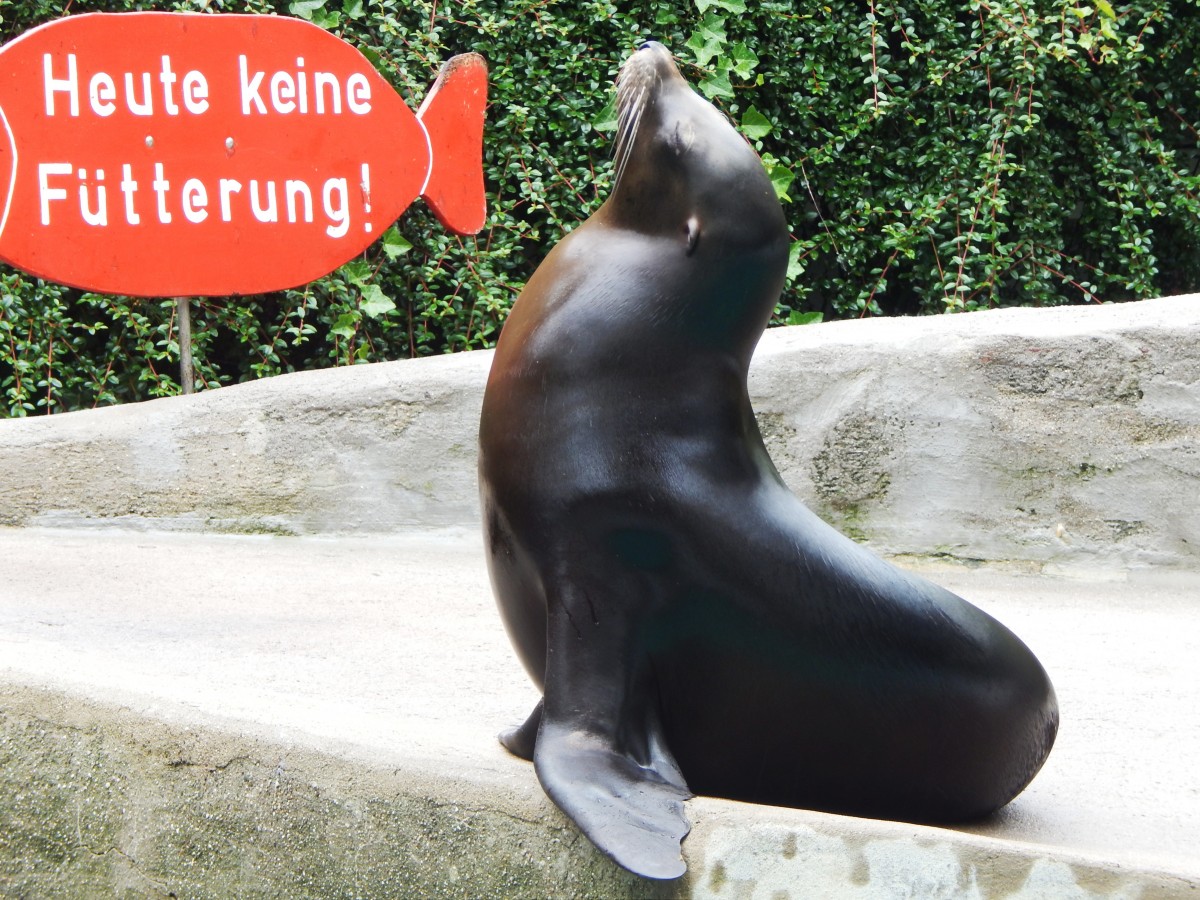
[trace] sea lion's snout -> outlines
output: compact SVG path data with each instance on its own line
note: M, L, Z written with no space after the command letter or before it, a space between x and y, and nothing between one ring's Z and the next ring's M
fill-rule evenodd
M655 40L648 40L639 45L622 65L618 80L627 79L636 73L638 77L660 79L674 77L683 80L675 61L675 57L666 46Z

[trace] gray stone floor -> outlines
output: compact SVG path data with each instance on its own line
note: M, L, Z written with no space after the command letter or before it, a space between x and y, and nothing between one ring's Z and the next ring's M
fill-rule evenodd
M494 733L523 718L538 698L508 646L490 595L477 533L445 531L386 538L297 538L190 535L106 530L0 529L0 683L11 688L52 689L92 702L115 704L164 721L208 722L402 767L438 768L533 783L533 768L504 754ZM1134 571L1121 580L1061 579L983 569L924 566L923 572L1006 622L1041 658L1057 687L1063 727L1048 764L1029 789L992 821L961 830L983 837L1102 859L1116 867L1140 867L1183 875L1188 885L1200 883L1200 574Z

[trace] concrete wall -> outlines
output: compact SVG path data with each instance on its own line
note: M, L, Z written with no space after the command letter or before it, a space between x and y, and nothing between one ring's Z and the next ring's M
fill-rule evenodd
M818 513L882 553L1018 563L1052 570L1168 566L1196 568L1200 557L1200 295L1107 306L1039 310L1017 309L928 318L865 320L770 330L761 341L751 373L751 393L768 446L785 479ZM289 375L196 395L59 416L0 422L0 524L76 526L112 523L176 529L282 533L391 532L417 527L476 524L478 513L475 478L476 428L490 352Z
M56 694L0 690L0 894L6 897L185 898L338 898L479 900L483 898L687 898L715 900L817 897L833 900L1004 898L1008 900L1172 900L1195 897L1199 882L1182 875L1073 855L1071 851L995 841L949 830L696 798L688 804L694 826L685 846L690 871L677 882L650 882L630 875L604 859L550 803L530 777L516 783L398 769L207 727L181 727Z

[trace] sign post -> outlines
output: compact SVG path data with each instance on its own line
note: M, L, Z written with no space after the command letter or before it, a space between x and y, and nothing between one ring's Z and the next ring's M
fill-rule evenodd
M180 365L181 387L183 394L193 394L195 377L192 350L190 307L190 297L177 297L176 301L178 325L178 342L180 350Z

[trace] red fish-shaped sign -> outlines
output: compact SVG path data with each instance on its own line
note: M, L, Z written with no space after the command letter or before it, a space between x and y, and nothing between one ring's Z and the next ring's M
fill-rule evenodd
M446 64L415 115L361 53L335 36L304 20L268 16L173 13L80 14L37 27L0 49L0 260L47 279L101 292L146 296L249 294L295 286L322 276L367 248L420 195L445 226L460 234L476 233L484 224L482 137L487 88L487 66L478 54L457 55Z

